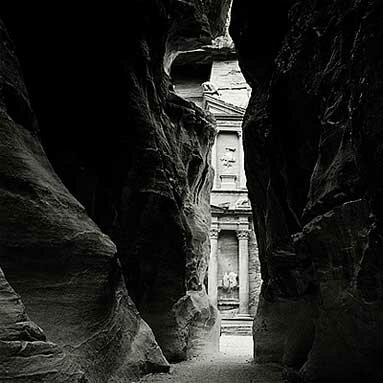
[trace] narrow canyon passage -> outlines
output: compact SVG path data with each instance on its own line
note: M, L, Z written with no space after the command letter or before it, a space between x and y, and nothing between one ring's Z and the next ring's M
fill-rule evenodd
M133 0L119 4L81 4L69 1L60 6L31 2L14 7L2 3L0 18L0 383L136 383L140 382L367 383L383 382L383 9L383 0L271 1L237 0Z
M283 382L281 375L281 367L271 364L258 365L253 362L252 352L253 344L251 336L244 336L222 335L220 341L220 351L216 354L192 359L187 361L172 365L169 373L150 374L141 379L140 382L153 383L160 383L164 382L173 383L213 383L217 382L222 383L278 383Z

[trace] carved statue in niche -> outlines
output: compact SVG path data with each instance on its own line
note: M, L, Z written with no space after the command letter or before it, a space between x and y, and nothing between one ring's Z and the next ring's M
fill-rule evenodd
M223 276L222 283L223 288L226 290L230 291L236 287L238 286L238 276L235 272L231 271L229 273L225 272Z
M227 147L226 146L224 155L221 157L220 161L221 161L223 166L227 168L228 168L232 167L235 162L236 164L236 158L235 160L234 154L236 151L236 149L231 147Z

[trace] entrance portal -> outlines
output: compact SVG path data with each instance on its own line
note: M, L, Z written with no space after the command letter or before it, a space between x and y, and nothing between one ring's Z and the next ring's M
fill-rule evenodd
M218 291L218 307L222 313L238 312L239 300L239 272L238 249L238 244L235 232L233 231L222 232L218 248L218 255L217 259L218 263L217 285Z

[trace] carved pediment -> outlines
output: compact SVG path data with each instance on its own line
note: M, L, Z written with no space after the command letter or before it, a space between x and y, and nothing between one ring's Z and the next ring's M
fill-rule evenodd
M208 95L204 95L204 108L213 114L221 114L235 116L243 117L245 113L245 109L229 103L225 101L219 99Z

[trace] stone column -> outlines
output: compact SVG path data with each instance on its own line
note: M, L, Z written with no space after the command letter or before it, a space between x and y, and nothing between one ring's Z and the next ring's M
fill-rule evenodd
M239 244L239 315L248 315L249 311L249 255L248 246L249 230L240 230L236 232Z
M208 295L210 298L212 303L217 307L218 301L218 285L217 281L218 277L218 243L219 229L210 229L210 240L211 248L209 261L208 274Z
M218 175L217 156L217 146L218 136L219 132L217 132L212 149L212 157L211 164L214 170L213 189L216 189L217 187L218 181Z

